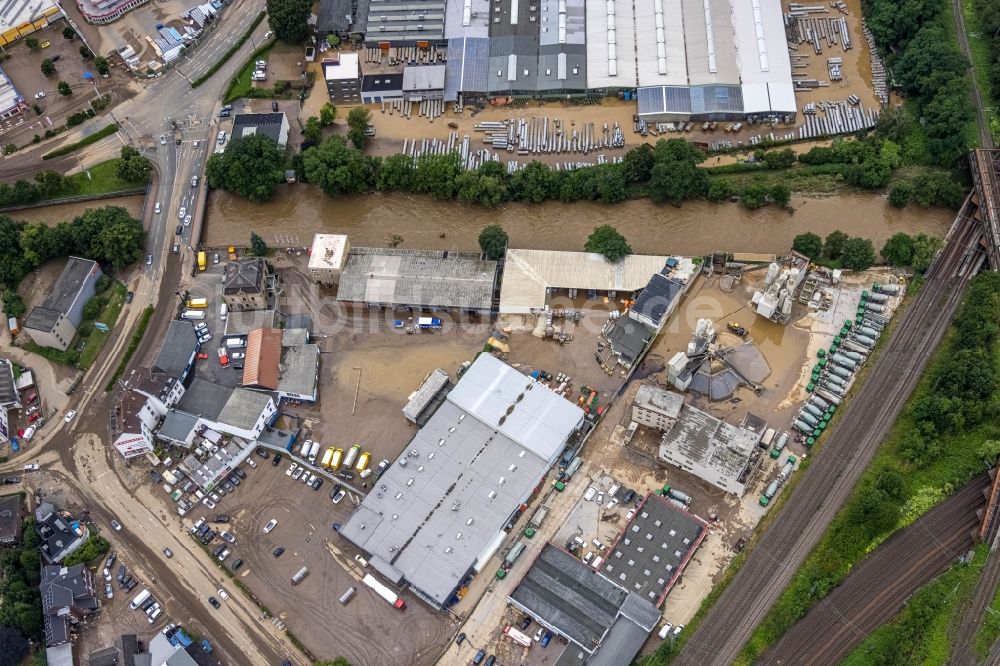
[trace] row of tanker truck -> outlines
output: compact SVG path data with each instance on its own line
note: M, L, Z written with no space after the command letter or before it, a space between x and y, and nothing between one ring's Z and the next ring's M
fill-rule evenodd
M371 458L370 452L362 451L360 444L355 444L345 452L342 448L328 447L320 457L321 444L307 439L301 446L299 453L301 457L307 459L310 464L316 465L319 459L319 466L330 471L335 471L341 468L348 470L353 469L364 476Z

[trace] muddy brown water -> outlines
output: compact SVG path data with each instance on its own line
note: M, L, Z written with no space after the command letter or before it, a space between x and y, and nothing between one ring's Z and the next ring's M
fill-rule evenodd
M383 246L392 234L404 237L401 247L478 251L478 234L487 224L500 223L510 235L510 246L557 250L581 250L594 226L613 223L626 237L636 253L701 255L716 250L777 253L787 252L795 235L809 230L823 236L836 229L872 239L877 249L895 232L945 234L955 214L948 209L892 208L881 195L852 194L822 198L793 198L794 214L770 206L753 212L738 205L689 202L680 207L656 205L647 200L635 200L613 205L590 202L505 205L493 210L408 194L380 194L335 198L326 197L317 189L302 184L281 186L273 201L259 205L225 192L213 191L209 198L204 241L208 246L248 245L251 229L262 236L267 243L280 247L309 247L314 232L347 233L353 246Z

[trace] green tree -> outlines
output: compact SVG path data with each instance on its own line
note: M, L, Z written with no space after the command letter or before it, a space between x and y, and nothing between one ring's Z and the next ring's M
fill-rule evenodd
M321 107L319 119L320 125L324 127L332 125L337 117L337 108L331 103L327 102Z
M88 60L92 58L93 54L87 46L82 43L78 50L81 56L84 60Z
M120 153L120 156L116 163L116 175L119 180L130 183L147 182L152 166L148 159L143 156L136 150L130 146L123 146Z
M651 170L655 162L654 158L653 147L648 144L644 143L627 151L623 158L622 166L626 180L631 183L635 183L644 182L649 179Z
M479 235L479 245L483 253L491 260L498 260L503 256L509 242L509 237L506 231L498 224L491 224L484 228Z
M842 255L844 244L849 238L847 234L839 230L836 230L827 235L824 243L823 254L828 258L834 260L838 259Z
M73 28L69 26L65 26L62 31L62 35L66 40L70 40L75 39L76 33Z
M34 51L39 48L39 39L32 37L28 37L25 41L26 45L30 50Z
M760 162L762 162L766 169L773 170L785 169L790 167L796 162L796 154L790 147L784 149L765 152L761 150L754 154Z
M707 195L708 200L717 203L723 202L731 198L733 194L733 189L729 182L725 180L717 179L711 181L708 188Z
M144 253L144 231L141 221L135 218L124 208L117 206L106 206L101 208L87 210L80 216L74 219L71 231L75 236L75 249L85 256L100 262L112 265L115 270L119 270L141 258Z
M69 83L65 81L60 80L57 85L57 90L60 95L67 96L72 95L72 91Z
M311 0L267 0L266 4L269 24L278 40L291 44L303 43L309 32L308 22L312 4Z
M3 645L4 649L0 656L0 663L3 666L17 666L23 662L29 651L30 646L28 640L16 627L10 626L0 626L0 645Z
M558 190L558 176L547 165L537 161L532 161L524 168L514 172L510 178L510 191L512 198L525 202L540 203L555 196Z
M414 172L413 159L408 155L396 153L385 158L378 172L376 183L376 189L383 192L392 191L407 191L411 189Z
M105 57L101 56L97 56L94 60L94 65L97 70L99 74L103 76L109 74L110 68L108 61Z
M322 141L322 129L319 118L312 116L307 119L303 133L307 142L312 145L319 145Z
M752 183L745 187L740 196L740 201L743 206L750 210L755 210L765 206L768 190L763 185Z
M614 227L610 225L600 225L594 229L593 233L589 236L584 248L585 252L592 252L602 254L610 263L617 263L633 252L622 234Z
M340 45L341 41L340 37L334 34L328 34L325 39L327 43L330 48L336 48Z
M40 68L43 75L47 77L53 75L56 70L55 66L51 59L46 58L41 61Z
M89 563L96 559L105 555L110 548L110 544L104 537L97 535L92 535L80 548L70 554L63 560L62 565L68 567L78 564L82 564Z
M788 207L791 196L791 191L789 186L782 181L771 186L769 190L769 194L771 198L775 203L784 208Z
M913 239L912 267L919 272L925 272L930 266L931 262L936 254L943 246L943 241L940 237L919 233Z
M814 233L808 232L798 235L793 239L792 249L805 255L812 259L818 258L822 254L823 243L821 237Z
M21 318L26 312L26 306L21 296L15 291L9 289L4 291L2 297L4 305L4 311L8 317L12 317Z
M598 165L594 167L594 174L595 188L597 199L605 203L617 203L625 200L627 196L627 190L626 181L623 170L620 165L612 164L608 165Z
M322 144L307 149L303 154L303 166L308 181L321 187L328 196L363 193L368 190L372 174L361 153L347 146L343 136L330 136Z
M895 234L887 240L881 251L881 255L890 265L897 266L908 266L912 261L914 250L913 238L907 234L901 232Z
M417 192L427 193L440 200L446 200L454 198L457 192L457 180L459 175L463 170L458 153L450 153L445 155L426 155L418 158L413 180L413 189Z
M266 256L268 249L266 244L262 237L251 231L250 238L251 255L261 257Z
M366 107L358 106L351 109L348 115L347 121L349 127L348 136L355 148L362 150L365 143L365 133L364 133L371 121L371 113Z
M105 302L100 298L94 297L85 304L82 313L84 319L94 320L99 316L105 304Z
M206 176L210 187L224 189L244 197L256 203L260 203L271 199L283 178L284 166L284 150L270 138L261 134L254 134L232 140L224 152L212 154L206 165Z
M874 264L876 259L875 251L872 242L868 239L857 237L853 237L844 242L841 260L845 268L856 270L865 270Z
M904 181L895 185L890 189L888 199L890 204L896 208L903 208L908 204L913 193L913 189L911 185Z

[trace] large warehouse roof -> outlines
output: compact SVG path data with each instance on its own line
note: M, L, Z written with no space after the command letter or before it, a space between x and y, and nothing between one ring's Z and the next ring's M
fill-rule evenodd
M607 558L602 572L606 577L627 589L633 591L659 607L707 532L705 523L695 516L672 506L666 499L657 495L650 495L627 526Z
M589 653L588 664L597 657L603 663L629 663L661 616L653 604L619 586L575 557L550 543L546 545L509 597L513 604L529 613L546 626L552 629ZM598 657L604 650L602 645L606 642L617 651L609 661L606 657ZM623 631L619 623L634 625L635 631ZM622 642L622 632L631 639ZM612 630L618 624L619 630Z
M588 290L631 292L646 286L651 276L663 269L667 256L645 255L630 255L616 264L609 263L602 254L560 251L509 249L507 253L501 292L500 312L513 313L528 313L533 309L542 309L546 303L546 289L551 288L572 288Z
M685 44L691 37L682 19L687 17L683 12L683 0L636 0L634 11L635 44L639 86L666 85L688 85L688 66L685 55ZM620 24L618 33L627 31L634 26Z
M427 598L443 607L463 578L493 542L520 503L527 499L575 428L581 424L584 412L558 395L485 353L478 357L434 415L407 446L403 455L390 467L340 531L342 535L372 555L372 565L389 577L402 577ZM551 458L540 457L535 451L556 451ZM512 413L499 423L496 414L505 414L509 408ZM540 426L521 422L531 420L546 422Z
M337 300L366 303L487 310L491 307L497 262L484 260L475 254L405 249L355 247L350 250L341 275L337 296Z
M633 88L637 85L633 5L630 0L607 0L603 2L592 0L586 3L586 27L587 79L588 87L592 89L613 88Z

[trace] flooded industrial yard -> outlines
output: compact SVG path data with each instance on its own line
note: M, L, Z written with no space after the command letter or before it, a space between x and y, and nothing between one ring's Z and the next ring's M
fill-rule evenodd
M337 198L325 197L318 189L302 185L282 186L274 200L260 206L220 190L210 193L203 241L210 246L247 245L251 229L271 244L278 246L308 246L314 232L347 233L353 245L383 246L392 235L403 236L402 247L434 249L476 250L479 231L488 224L500 223L510 235L510 246L557 250L581 250L594 226L613 223L626 237L637 253L698 255L717 250L778 253L788 251L795 235L809 230L823 236L836 229L872 239L877 249L895 232L945 234L955 214L948 209L892 208L883 196L854 194L817 198L793 197L794 214L771 206L753 212L735 204L715 204L699 201L685 203L682 207L658 206L647 200L634 200L614 205L593 202L529 204L508 204L493 210L409 194L376 194Z

